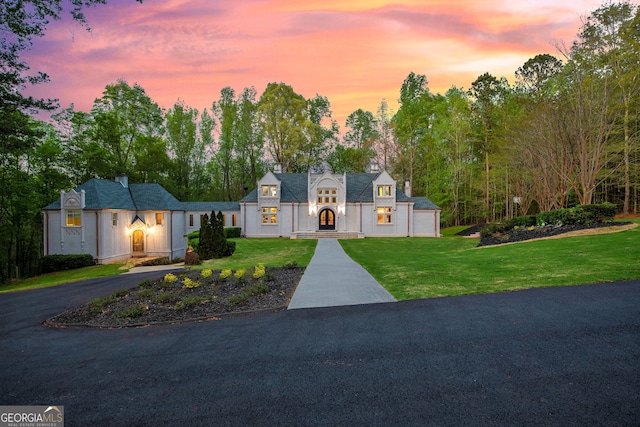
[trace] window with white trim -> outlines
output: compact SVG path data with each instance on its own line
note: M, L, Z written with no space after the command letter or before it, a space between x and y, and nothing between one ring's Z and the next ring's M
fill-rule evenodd
M377 189L377 193L378 197L391 197L392 195L392 186L390 185L378 185Z
M262 224L277 224L277 208L275 207L263 207L262 210Z
M66 226L71 227L79 227L82 225L81 218L81 211L79 210L67 210L66 213Z
M319 188L317 191L318 196L318 200L317 204L320 205L337 204L337 188Z
M377 223L380 224L390 224L392 223L391 218L391 208L389 207L378 207L377 210Z
M157 213L155 214L156 224L158 225L162 225L163 223L163 213Z
M277 197L277 186L275 185L262 185L261 189L262 191L262 197Z

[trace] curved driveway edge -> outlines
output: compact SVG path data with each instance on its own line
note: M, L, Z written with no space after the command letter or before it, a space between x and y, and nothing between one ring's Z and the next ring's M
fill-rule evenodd
M361 266L350 258L344 251L336 239L323 238L318 240L315 252L295 291L288 308L293 309L338 306L396 302L395 298L384 288Z

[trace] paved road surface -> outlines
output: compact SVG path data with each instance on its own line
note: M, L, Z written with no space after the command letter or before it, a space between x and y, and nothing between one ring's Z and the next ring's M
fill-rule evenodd
M34 291L0 295L0 405L65 405L66 426L115 426L178 425L182 426L293 425L369 426L410 425L526 425L589 426L638 425L640 418L640 282L542 289L498 294L355 306L303 309L199 323L116 330L72 329L47 329L40 324L44 319L99 294L140 282L139 274Z

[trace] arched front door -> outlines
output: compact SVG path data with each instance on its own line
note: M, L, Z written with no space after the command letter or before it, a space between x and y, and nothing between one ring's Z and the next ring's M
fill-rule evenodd
M134 256L139 256L144 255L144 231L137 229L133 231L132 238L132 250Z
M335 230L335 213L329 209L325 209L319 212L319 230Z

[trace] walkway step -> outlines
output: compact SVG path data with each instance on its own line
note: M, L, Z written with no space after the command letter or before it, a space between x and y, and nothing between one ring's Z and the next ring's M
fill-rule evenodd
M288 308L293 309L368 304L390 302L396 302L395 298L374 279L365 269L350 258L344 251L336 239L319 239L313 257L294 293Z

